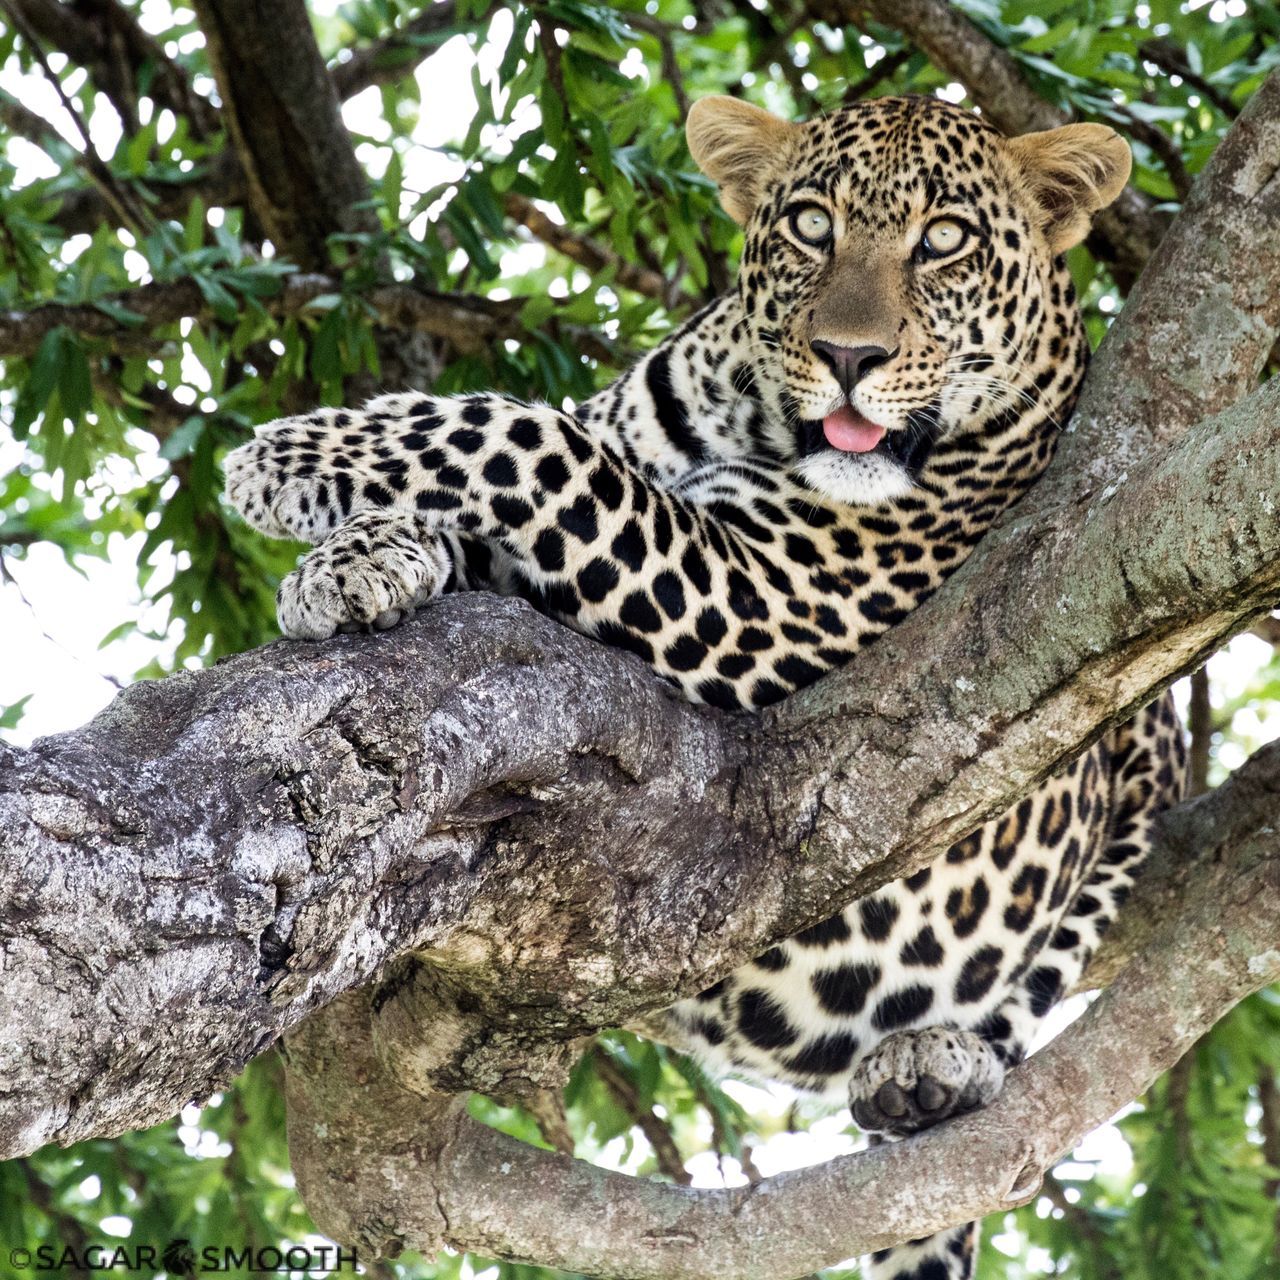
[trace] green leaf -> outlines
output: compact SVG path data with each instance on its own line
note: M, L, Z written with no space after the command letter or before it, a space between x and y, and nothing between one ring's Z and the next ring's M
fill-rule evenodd
M203 416L192 416L183 421L163 442L159 450L159 455L163 458L171 461L188 455L193 451L209 424L209 420Z
M146 316L110 299L96 299L91 302L92 306L117 322L133 328L143 326L148 322Z
M237 317L239 308L234 297L222 283L210 276L195 274L192 278L217 319L225 323L233 323Z
M183 233L183 247L188 253L196 251L203 245L206 219L206 210L203 198L197 194L193 199L184 222Z
M64 327L58 326L48 332L43 339L30 365L27 376L19 390L14 411L11 429L16 439L25 439L33 422L45 409L58 383L59 369L64 343L71 335Z
M0 730L13 729L18 726L23 716L27 705L33 695L29 694L21 698L17 702L4 706L0 706Z

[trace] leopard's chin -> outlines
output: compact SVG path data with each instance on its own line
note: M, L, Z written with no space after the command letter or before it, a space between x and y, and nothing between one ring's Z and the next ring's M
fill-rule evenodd
M905 496L915 487L912 475L903 463L882 450L885 441L874 450L864 453L848 453L825 447L802 458L792 469L794 475L804 486L847 506L877 506Z

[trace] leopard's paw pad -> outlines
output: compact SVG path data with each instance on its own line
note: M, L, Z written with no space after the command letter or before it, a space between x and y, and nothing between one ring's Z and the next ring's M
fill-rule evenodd
M940 1027L895 1033L887 1037L857 1064L851 1081L850 1100L854 1121L866 1132L899 1136L920 1131L950 1116L988 1104L1000 1092L1005 1068L990 1045L972 1032Z

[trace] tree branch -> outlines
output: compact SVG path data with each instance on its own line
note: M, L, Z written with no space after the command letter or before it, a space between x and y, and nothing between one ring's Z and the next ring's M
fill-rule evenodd
M561 1042L672 1002L878 884L905 874L1009 804L1280 595L1280 527L1267 509L1280 486L1280 387L1271 387L1197 430L1126 483L1124 502L1065 508L982 548L941 593L866 654L759 723L680 705L640 665L504 600L459 596L388 636L272 646L199 673L130 689L93 725L27 752L0 751L0 811L11 875L0 930L11 941L4 991L0 1146L9 1152L146 1123L215 1086L305 1013L369 978L392 956L417 948L467 991L477 1018L519 1019L518 1044L484 1026L459 1029L443 1072L482 1089L501 1089L538 1037ZM1192 472L1211 476L1212 505L1184 480ZM20 1016L36 1000L45 1012L38 1030ZM489 924L504 920L501 959ZM512 717L495 731L495 708Z
M159 105L187 118L196 137L207 138L218 131L217 111L209 101L196 93L185 70L167 56L161 44L137 24L131 12L115 0L85 0L76 6L55 0L5 0L5 8L35 36L66 55L72 63L86 68L96 88L112 103L129 135L138 131L138 88L144 72L150 72L148 94Z
M307 270L325 271L330 264L327 241L332 234L377 231L377 218L367 206L369 195L366 177L341 118L339 99L315 41L303 0L277 0L266 6L251 0L195 0L195 7L224 105L224 119L247 178L251 206L279 254Z
M1274 1237L1272 1253L1276 1261L1280 1261L1280 1171L1280 1155L1280 1089L1274 1068L1269 1065L1260 1065L1258 1075L1258 1094L1260 1110L1259 1127L1262 1138L1263 1157L1273 1172L1264 1183L1265 1194L1273 1206L1273 1227Z
M150 351L160 344L154 331L189 316L205 321L212 316L207 302L193 279L144 285L99 299L97 303L46 303L27 311L0 311L0 355L31 357L49 331L60 326L117 352ZM485 355L496 340L528 340L528 331L518 322L523 299L497 301L474 295L436 293L400 283L364 289L357 298L379 327L403 334L420 333L446 341L457 353ZM324 274L299 272L282 278L279 293L255 300L277 318L301 314L321 296L342 292L342 281ZM551 333L576 343L585 356L612 367L625 362L628 355L593 333L552 319L547 323ZM126 323L102 308L101 303L135 312L143 321Z
M430 1254L443 1245L620 1280L713 1280L726 1274L750 1280L792 1276L1016 1206L1035 1197L1045 1172L1087 1133L1147 1087L1240 999L1280 976L1280 838L1273 825L1280 784L1280 747L1267 747L1214 796L1177 810L1163 825L1169 855L1193 866L1178 916L1076 1023L1011 1076L994 1104L899 1144L885 1145L740 1189L709 1191L636 1180L534 1150L470 1120L456 1100L423 1101L397 1087L372 1050L367 994L346 995L288 1038L290 1148L305 1200L322 1229L377 1254L409 1247Z
M653 1150L656 1163L661 1172L674 1183L688 1186L692 1181L670 1131L665 1122L656 1115L652 1108L644 1105L636 1088L623 1069L606 1049L597 1043L591 1054L592 1067L601 1082L621 1108L641 1131Z
M1239 113L1239 109L1229 96L1203 76L1193 71L1183 50L1168 38L1154 38L1139 46L1139 55L1172 76L1178 76L1210 102L1229 120L1234 120Z
M660 273L628 262L617 254L588 236L553 221L537 207L534 201L514 191L508 191L504 197L504 206L507 216L559 253L592 272L611 270L617 283L623 287L658 300L670 307L679 301L679 281L673 282Z
M207 318L210 314L206 299L193 279L143 285L99 300L113 307L122 307L143 318L139 323L125 323L96 304L46 303L31 310L0 312L0 353L31 357L50 330L62 326L83 337L123 350L147 349L158 344L153 332L186 317ZM495 302L473 296L432 293L406 285L386 285L363 292L359 300L370 307L379 324L399 330L421 332L448 339L457 350L467 354L482 354L496 338L524 336L518 321L519 302ZM302 313L319 297L341 292L343 282L328 275L301 272L284 277L278 294L257 299L271 314L282 317Z
M234 152L227 150L220 152L181 181L165 182L148 182L138 193L153 217L182 220L197 196L203 199L207 206L232 208L244 205L248 197L245 175ZM58 210L52 219L65 235L90 234L100 225L114 216L110 206L95 187L85 187L60 196Z
M1280 383L1232 404L1255 379L1280 318L1280 78L1273 76L1241 115L1109 339L1056 464L945 587L855 663L760 718L726 716L680 703L636 661L563 629L516 601L457 596L389 635L271 646L203 672L130 688L93 724L22 751L0 746L0 1028L0 1154L138 1127L213 1089L288 1030L291 1141L306 1202L323 1229L372 1249L457 1247L630 1279L792 1275L1026 1201L1056 1157L1146 1086L1237 1000L1280 975L1279 748L1266 748L1222 788L1166 816L1155 861L1109 949L1129 966L1083 1018L1010 1080L994 1106L916 1138L740 1190L711 1192L630 1180L517 1144L469 1120L453 1097L417 1097L391 1069L417 1070L414 1088L525 1093L553 1084L580 1036L669 1004L873 887L906 874L1009 805L1280 596ZM441 997L430 1044L401 1039L402 993ZM158 284L131 294L158 309L201 304ZM47 327L102 314L58 307ZM31 315L9 319L11 335L29 342Z
M1125 314L1138 313L1140 324L1115 323L1095 358L1091 374L1052 467L1078 476L1077 496L1113 483L1184 431L1194 417L1219 411L1253 388L1266 365L1280 320L1280 168L1280 73L1274 72L1260 86L1196 180L1193 190L1126 303ZM1222 269L1239 254L1240 267Z
M339 97L345 100L369 87L394 83L413 70L435 47L435 39L452 28L473 29L482 26L499 6L496 2L487 5L463 26L458 17L456 0L437 0L426 5L421 12L398 29L379 39L355 46L331 67L331 77Z

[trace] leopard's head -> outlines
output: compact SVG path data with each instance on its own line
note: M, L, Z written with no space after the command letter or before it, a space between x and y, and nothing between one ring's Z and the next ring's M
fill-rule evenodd
M933 98L884 98L861 103L808 123L794 125L737 99L713 96L695 103L686 127L692 156L719 187L724 208L745 228L739 283L758 376L775 394L782 421L772 424L776 445L808 486L850 504L885 501L908 492L939 438L1070 402L1082 376L1087 347L1063 254L1087 235L1092 215L1114 199L1127 181L1131 162L1128 145L1105 125L1076 124L1010 139L969 111Z

